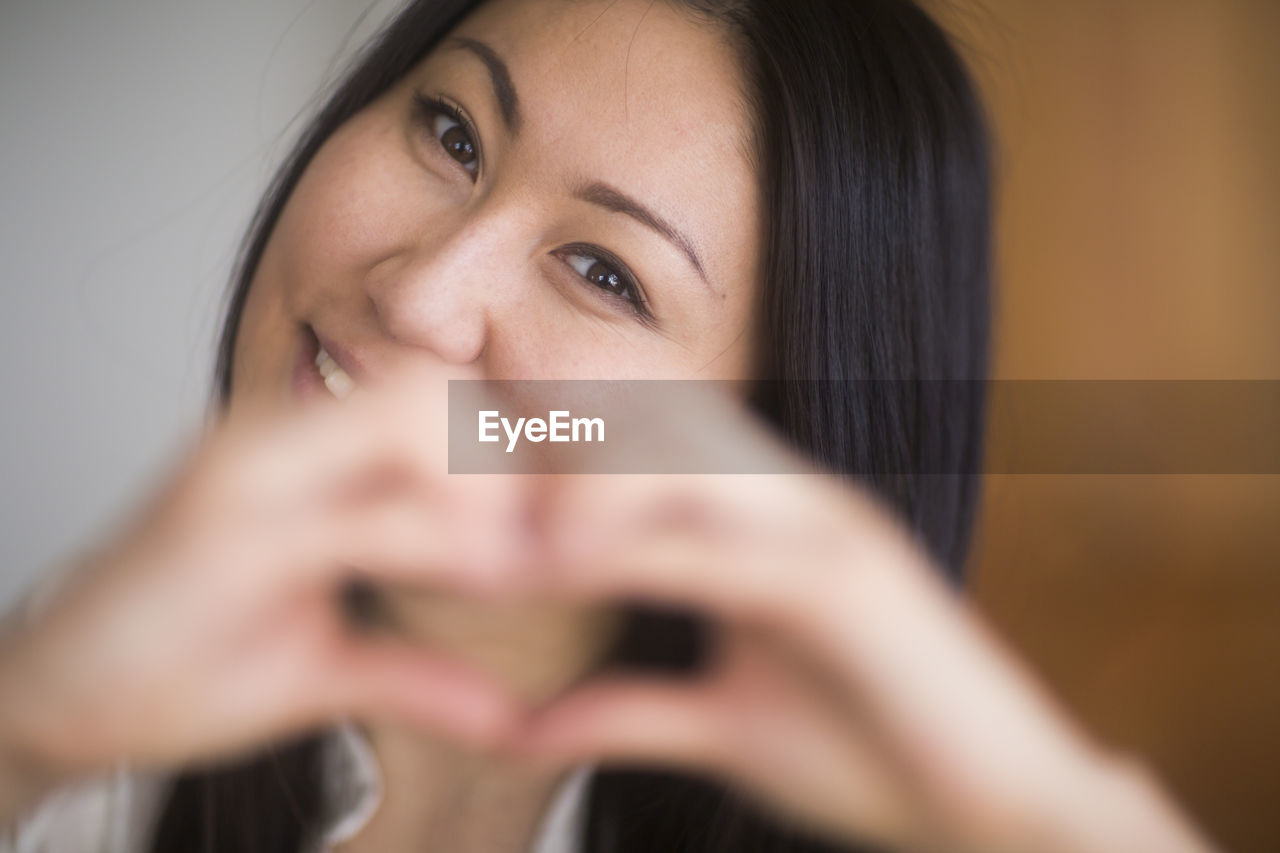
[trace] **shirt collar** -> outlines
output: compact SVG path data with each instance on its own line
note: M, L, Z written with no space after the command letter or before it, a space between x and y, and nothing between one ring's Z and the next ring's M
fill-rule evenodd
M323 757L325 795L328 806L328 817L323 826L322 841L325 850L352 838L369 822L383 797L382 775L372 745L353 723L343 723L335 729L325 741ZM585 815L588 785L592 768L584 766L574 770L561 784L542 819L531 849L532 853L576 853Z

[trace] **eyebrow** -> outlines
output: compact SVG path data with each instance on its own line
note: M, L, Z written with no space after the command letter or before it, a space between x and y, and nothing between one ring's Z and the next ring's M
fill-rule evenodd
M710 287L703 265L690 240L671 224L636 200L610 185L596 181L578 187L574 193L575 197L617 213L627 215L659 234L678 248L688 259L704 283Z
M511 135L517 136L522 122L518 96L508 67L498 54L486 43L466 37L453 37L448 41L447 46L469 51L476 56L485 64L490 76L494 92L504 124Z
M673 225L638 201L606 183L594 181L580 186L574 192L575 197L614 212L629 216L657 233L671 243L685 255L705 285L712 290L703 265L691 241ZM445 46L469 51L480 59L488 70L499 109L508 132L513 137L517 135L522 121L518 97L508 66L491 46L481 41L466 37L456 36L449 39Z

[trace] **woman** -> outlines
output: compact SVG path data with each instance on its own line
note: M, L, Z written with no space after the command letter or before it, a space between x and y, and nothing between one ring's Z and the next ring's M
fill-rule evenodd
M494 0L411 3L321 110L258 211L230 304L219 365L219 422L150 505L4 640L0 810L23 844L61 844L58 827L84 829L86 849L382 850L413 849L808 850L874 845L896 850L1205 850L1152 784L1070 726L935 577L959 574L972 521L983 395L976 381L986 372L988 195L985 140L973 89L936 26L902 0L773 2ZM442 453L443 380L448 377L757 380L751 403L784 439L759 452L800 458L860 485L813 475L778 478L449 477ZM692 666L701 623L668 614L690 609L717 626L710 658L694 674L628 673L624 665ZM52 791L123 762L134 770L83 790ZM617 628L606 604L658 602ZM722 435L754 434L749 423L716 424ZM167 787L166 771L192 767Z

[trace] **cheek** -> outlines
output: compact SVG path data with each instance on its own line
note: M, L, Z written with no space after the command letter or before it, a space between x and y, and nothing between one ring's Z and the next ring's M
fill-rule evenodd
M414 194L405 184L408 180L397 149L388 150L387 133L360 126L358 117L334 134L316 155L291 196L272 237L278 270L302 281L317 280L367 269L406 244L414 222L422 222L430 212L422 206L429 193Z
M495 318L483 358L483 369L488 377L498 379L670 380L693 379L740 380L750 376L750 334L726 327L698 339L695 345L684 345L654 333L620 334L617 329L589 318L584 318L559 303L522 312L519 316Z
M529 308L518 315L495 317L490 327L483 367L485 374L493 379L605 379L646 378L662 367L660 354L638 347L597 321L579 316L575 310L558 303L559 297L551 296L530 305L534 300L524 301Z
M394 184L384 157L356 157L355 150L371 151L368 125L357 117L334 133L313 159L292 192L273 229L253 277L240 320L233 360L233 407L250 398L272 398L291 374L296 344L295 325L317 302L333 298L353 270L376 261L397 238L385 225L390 220L384 208L372 201L393 199L386 186Z
M732 337L700 367L698 378L717 380L739 381L753 378L756 372L755 343L755 336L751 327L741 327L739 331Z
M249 399L266 400L272 396L272 377L279 373L279 366L288 359L282 348L286 335L281 333L290 324L278 290L264 285L261 267L249 290L237 332L232 369L232 386L229 404L233 412Z

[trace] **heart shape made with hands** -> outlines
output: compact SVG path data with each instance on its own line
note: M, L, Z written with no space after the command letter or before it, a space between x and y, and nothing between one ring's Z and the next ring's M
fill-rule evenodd
M519 570L527 574L483 584L483 588L373 585L356 578L342 591L342 605L351 624L364 630L380 630L437 649L495 678L522 701L538 705L608 663L685 677L705 663L713 644L710 622L677 602L630 600L623 594L607 602L548 588L537 581L555 573L560 555L602 552L652 527L729 524L715 517L714 495L739 490L756 476L739 477L737 470L807 471L802 465L727 393L728 383L551 381L486 382L470 380L448 389L450 471L455 467L459 430L474 429L475 411L545 411L571 407L605 413L606 424L628 423L629 430L612 430L613 441L575 458L575 448L526 445L518 454L497 453L494 473L450 473L447 479L464 482L442 528L451 533L467 530L492 545L510 524L525 525L520 534L540 553Z

